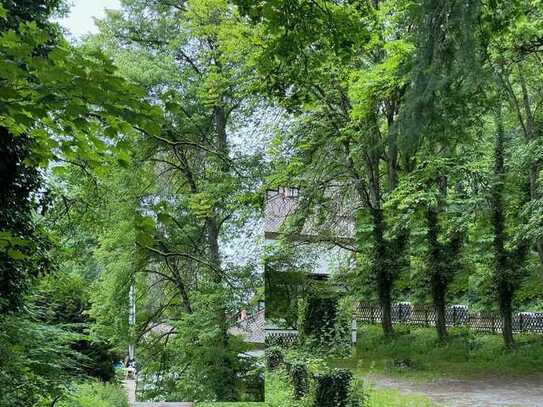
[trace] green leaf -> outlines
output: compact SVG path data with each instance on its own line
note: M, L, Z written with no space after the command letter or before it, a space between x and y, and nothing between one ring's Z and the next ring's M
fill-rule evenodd
M28 258L29 256L16 249L8 249L7 253L12 259L17 260L23 260Z

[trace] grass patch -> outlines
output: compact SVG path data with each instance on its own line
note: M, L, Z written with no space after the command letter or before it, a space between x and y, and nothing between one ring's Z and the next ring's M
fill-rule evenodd
M388 339L383 338L380 327L367 325L360 327L356 352L351 359L333 360L329 363L334 366L352 368L357 375L366 375L370 373L404 376L414 379L433 379L441 377L456 378L472 378L488 376L524 376L538 374L543 374L543 337L535 335L516 335L517 348L513 351L504 350L501 336L478 334L462 328L454 328L450 330L450 337L446 345L439 345L434 328L416 328L397 325L395 337Z
M368 400L364 406L365 407L436 407L438 406L423 395L406 395L394 390L380 390L370 389L368 392Z

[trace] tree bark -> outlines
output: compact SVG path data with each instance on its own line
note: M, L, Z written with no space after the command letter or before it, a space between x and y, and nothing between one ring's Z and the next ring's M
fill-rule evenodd
M389 270L387 269L385 260L387 255L386 244L384 237L384 222L382 210L373 208L372 215L374 225L373 229L374 245L374 262L373 266L377 282L378 293L382 315L381 318L382 329L385 336L391 336L394 332L392 322L392 315L391 311L392 307L392 290L393 280Z
M426 212L427 225L428 229L427 234L427 240L429 248L428 259L428 266L430 273L431 287L431 291L434 308L436 315L435 325L438 338L440 342L446 341L448 335L446 323L446 298L448 282L448 277L445 269L445 263L443 263L448 260L443 258L443 249L438 239L439 232L438 213L438 208L428 208Z
M497 119L497 127L495 144L494 171L495 178L492 193L492 222L494 230L495 274L499 307L503 325L502 331L505 348L512 348L514 345L514 341L512 329L512 304L513 288L510 273L508 273L510 266L507 253L504 245L505 239L505 221L503 195L505 173L504 160L504 134L501 114L498 110Z
M218 379L215 391L218 400L223 401L236 401L236 381L234 369L228 356L229 341L227 309L225 303L226 299L219 295L221 303L217 305L217 316L221 338L218 344L219 365ZM224 287L224 279L220 255L219 242L220 229L219 214L214 208L212 215L206 221L207 233L211 262L214 266L214 282L217 290L220 294ZM227 132L226 133L227 116L221 99L213 110L214 121L216 136L216 151L221 157L221 162L220 171L225 176L229 176L230 168L228 157Z
M500 312L502 319L503 326L502 329L502 333L504 344L507 349L511 349L514 348L514 341L512 323L512 292L505 287L500 287Z
M219 294L218 299L220 303L216 304L217 320L220 333L220 337L216 349L217 355L219 359L217 377L215 384L215 393L219 401L235 401L235 382L234 371L229 360L228 355L229 338L228 329L228 323L224 298ZM212 271L214 274L213 281L215 285L215 289L220 293L223 287L223 280L219 247L219 225L214 217L209 217L206 222L210 261L216 269Z

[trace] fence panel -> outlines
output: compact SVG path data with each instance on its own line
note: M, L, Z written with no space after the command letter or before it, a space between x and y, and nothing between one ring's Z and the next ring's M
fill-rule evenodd
M288 347L292 346L296 344L298 340L298 331L267 331L265 337L265 342L267 346L272 346L276 345L284 347Z
M499 313L495 312L469 312L468 307L464 305L454 305L446 308L446 322L448 326L466 326L477 331L496 334L501 333L503 324ZM412 305L408 303L393 304L391 312L393 323L403 323L418 326L435 326L436 320L436 312L431 304L420 304ZM524 312L513 315L513 331L516 333L532 333L543 334L543 312ZM353 312L356 320L362 322L374 324L381 322L382 311L378 305L365 303L360 303L355 305Z

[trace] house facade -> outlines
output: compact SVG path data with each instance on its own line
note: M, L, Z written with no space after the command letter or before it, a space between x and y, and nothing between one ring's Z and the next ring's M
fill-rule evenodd
M337 271L352 266L353 259L351 246L355 244L354 237L354 223L351 216L338 210L335 217L328 218L324 221L317 221L315 214L308 215L303 213L304 207L303 199L298 188L282 187L267 191L264 213L264 224L265 252L272 253L271 257L283 238L287 238L293 251L288 262L281 267L275 267L265 260L266 281L272 281L277 273L293 271L304 271L304 275L311 281L326 281ZM291 342L298 333L296 326L285 318L279 318L275 312L273 317L266 315L265 332L266 338L282 337ZM273 303L275 298L269 297L283 294L276 291L282 288L266 289L266 303ZM356 324L353 318L352 329L352 340L356 342ZM282 287L287 290L292 289L287 284Z

